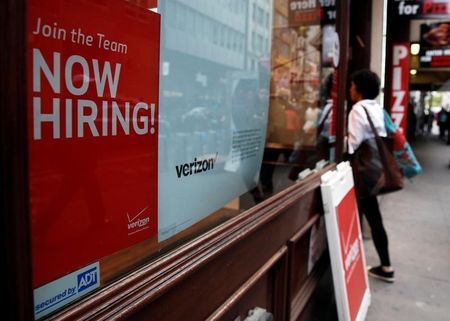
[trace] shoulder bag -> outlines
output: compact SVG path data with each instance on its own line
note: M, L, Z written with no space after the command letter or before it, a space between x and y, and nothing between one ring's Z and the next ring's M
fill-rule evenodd
M371 128L375 137L363 141L353 155L351 162L354 177L356 193L358 198L363 198L391 192L399 190L403 188L403 176L401 171L397 165L395 158L389 149L387 139L382 139L378 134L366 108L363 106L365 112Z

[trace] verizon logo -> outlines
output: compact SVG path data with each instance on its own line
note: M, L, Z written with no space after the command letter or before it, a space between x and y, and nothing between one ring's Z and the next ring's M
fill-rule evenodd
M178 178L181 178L181 176L188 176L212 170L217 160L218 152L216 152L214 156L209 158L201 159L197 160L197 158L196 158L191 162L178 165L175 166L176 171Z
M147 206L134 216L130 217L129 213L127 211L127 215L128 225L127 223L128 231L128 235L131 235L137 233L146 229L149 228L150 217L149 216L143 217L140 216L150 207L148 206Z

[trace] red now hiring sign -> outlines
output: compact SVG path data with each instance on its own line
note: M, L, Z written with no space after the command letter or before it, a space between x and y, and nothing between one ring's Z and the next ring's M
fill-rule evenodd
M160 18L158 14L120 0L106 2L65 0L30 0L28 4L27 55L29 188L33 265L33 285L38 287L98 260L103 257L157 235L158 117Z

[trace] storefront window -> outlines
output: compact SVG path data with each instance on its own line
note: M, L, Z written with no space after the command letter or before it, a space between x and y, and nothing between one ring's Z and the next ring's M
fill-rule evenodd
M243 197L241 205L246 208L266 199L290 185L298 179L298 174L306 169L313 169L320 160L333 160L336 120L333 114L337 96L337 68L339 60L339 38L335 30L336 1L322 1L312 2L307 5L303 2L291 0L275 0L273 10L272 49L271 54L270 99L264 156L258 185Z
M333 101L335 97L339 42L334 26L335 1L310 1L307 9L304 1L274 0L203 1L199 0L145 0L108 2L60 0L28 0L27 58L28 96L30 220L32 231L33 281L36 319L43 318L112 282L141 265L238 214L293 184L302 170L314 167L318 160L332 158L333 128Z

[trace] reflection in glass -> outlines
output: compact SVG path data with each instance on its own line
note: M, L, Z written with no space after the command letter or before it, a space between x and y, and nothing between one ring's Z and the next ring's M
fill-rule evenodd
M231 200L255 187L258 182L259 170L262 161L268 113L271 26L272 5L268 0L229 0L225 1L183 0L160 1L158 9L162 16L161 69L160 85L159 194L159 240L163 241L182 231L221 208ZM196 170L197 163L211 160L213 165L201 173Z
M337 75L335 71L339 57L339 39L335 29L336 1L311 2L308 6L299 5L300 1L284 0L275 0L274 7L272 41L272 49L269 117L263 164L260 173L260 182L253 191L248 205L261 201L292 184L302 170L315 167L317 162L322 159L326 160L330 159L330 147L334 140L333 133L333 97L336 98L337 82Z

